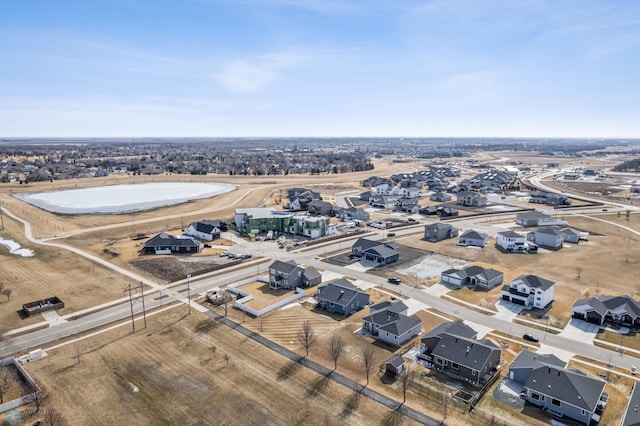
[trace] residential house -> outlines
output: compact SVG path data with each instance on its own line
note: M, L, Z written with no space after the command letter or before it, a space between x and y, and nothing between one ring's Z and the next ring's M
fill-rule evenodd
M498 232L497 236L496 245L506 251L514 253L532 253L537 252L537 247L535 243L527 241L526 237L513 231L507 230L509 231L504 231Z
M386 301L370 306L370 314L362 319L362 329L373 335L376 339L388 344L400 346L419 334L422 322L416 315L407 316L407 306L402 302L397 302L393 303Z
M396 201L395 210L399 212L408 213L418 213L420 209L419 202L419 198L401 198Z
M352 246L352 254L360 257L364 260L372 261L384 265L392 263L399 259L399 252L396 250L397 246L391 243L370 240L363 238L359 238Z
M572 307L572 317L602 326L606 323L610 323L635 329L640 329L640 303L629 296L602 296L591 298L581 299L575 302Z
M530 196L529 202L534 203L543 204L553 206L562 206L571 205L571 202L567 196L562 194L551 193L540 191L531 191Z
M441 324L421 338L421 352L418 356L419 359L427 362L429 367L434 368L446 374L470 383L475 386L481 386L488 381L499 369L501 354L501 349L488 339L476 339L476 332L460 322L455 322L451 325Z
M527 240L536 244L536 245L543 246L551 248L563 248L564 234L561 228L553 226L549 227L541 228L527 234Z
M535 275L522 275L512 280L509 285L504 285L501 291L502 300L522 305L528 309L536 308L539 309L544 309L553 301L555 284L554 282Z
M342 278L330 282L324 285L318 287L318 291L315 297L319 308L346 316L351 315L369 305L369 294L361 290L346 279Z
M458 234L458 230L449 224L443 223L437 223L430 224L425 226L424 231L424 239L431 242L437 242L442 240L456 237Z
M504 273L500 271L475 265L460 269L451 268L441 273L441 282L458 286L460 287L465 286L486 290L493 288L498 285L503 283Z
M395 208L395 206L399 197L397 196L389 196L376 194L372 194L369 200L369 206L373 207L385 209L390 209Z
M548 215L538 211L532 210L534 211L529 211L517 213L515 223L518 225L525 227L547 226L554 225L565 225L568 223L565 221L560 221L555 219Z
M635 382L624 414L621 421L620 426L636 426L640 425L640 385L638 385L638 382Z
M533 369L530 373L524 385L524 394L527 402L537 406L558 417L567 417L586 425L597 424L606 403L607 398L604 394L605 382L587 376L581 373L552 365L547 364Z
M444 192L436 192L430 195L430 199L431 201L440 202L447 202L452 200L452 196L451 195Z
M349 207L341 210L340 215L343 221L355 221L353 220L362 221L366 221L370 220L370 215L365 209L353 207Z
M198 253L201 249L201 244L193 238L188 236L175 236L165 233L160 233L143 244L143 252L146 254L169 254L176 253L187 254Z
M458 245L467 246L485 247L489 239L489 235L472 229L467 229L459 236L458 241Z
M382 184L386 184L393 185L394 181L388 178L386 178L375 176L373 176L366 179L362 182L362 186L365 187L376 187Z
M308 203L314 200L323 200L319 192L314 191L304 188L292 188L288 190L288 196L289 202L286 208L290 210L298 211L303 210L308 210Z
M205 220L201 220L203 221L194 222L189 225L185 230L186 234L193 237L208 241L211 241L215 239L219 239L221 236L222 230L217 227L219 221Z
M403 193L402 189L399 188L394 185L386 184L382 184L380 185L379 185L374 188L377 194L379 195L392 196L396 196L400 197Z
M475 192L466 191L468 192L457 192L457 199L456 204L471 207L479 207L487 205L487 198Z
M273 289L294 289L298 287L308 288L320 284L321 280L321 275L313 266L304 267L297 264L294 260L285 261L275 260L269 267L269 287Z
M402 194L403 198L412 199L421 197L422 195L420 188L414 187L416 186L413 186L402 189Z
M320 200L311 200L307 205L307 209L309 214L325 216L336 216L336 208L337 207L328 202Z
M524 349L520 353L512 362L510 366L508 375L509 379L519 384L524 386L529 377L530 374L534 369L545 366L554 366L560 368L564 368L566 363L554 355L550 354L541 354Z

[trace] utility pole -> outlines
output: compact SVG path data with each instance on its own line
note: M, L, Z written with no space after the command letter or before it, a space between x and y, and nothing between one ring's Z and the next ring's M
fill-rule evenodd
M135 326L133 306L134 302L138 299L136 297L135 301L132 295L132 292L141 289L142 305L143 309L144 327L145 328L147 327L146 318L146 311L144 299L144 285L141 281L140 284L134 287L133 287L129 283L126 289L125 287L124 293L129 293L130 303L131 314L132 328L135 333Z
M0 203L0 219L1 229L4 230L3 214L3 210L2 206L3 202L1 200Z
M191 275L189 274L185 277L187 277L188 295L189 316L191 313L191 308L190 291L190 281Z

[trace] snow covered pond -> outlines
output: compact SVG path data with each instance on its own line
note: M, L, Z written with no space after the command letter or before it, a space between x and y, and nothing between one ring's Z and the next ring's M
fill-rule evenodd
M185 183L171 182L169 183L151 183L118 185L35 193L17 193L15 197L35 206L54 213L71 214L90 214L125 213L179 204L192 200L212 197L221 194L235 190L235 185L219 183Z

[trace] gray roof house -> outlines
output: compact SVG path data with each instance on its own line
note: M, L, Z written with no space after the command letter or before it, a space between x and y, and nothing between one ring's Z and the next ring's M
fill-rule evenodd
M419 198L403 198L398 199L395 206L395 210L400 212L409 213L417 213L420 209L419 202Z
M384 265L392 263L399 259L399 253L396 249L397 246L393 245L394 244L370 240L363 238L359 238L352 246L352 254L359 256L363 259L371 261Z
M566 222L557 220L548 215L538 211L533 210L519 213L516 214L515 224L526 227L545 226L556 224L566 224Z
M553 300L554 294L555 282L545 279L535 275L522 275L512 280L510 284L502 287L501 292L502 300L521 305L528 309L536 308L539 309L545 309Z
M424 239L431 242L437 242L442 240L456 237L458 234L458 230L451 225L446 223L441 223L437 222L432 224L426 225L424 229Z
M458 241L458 245L464 246L468 246L485 247L489 239L489 235L472 229L467 229L459 236Z
M451 195L444 192L436 192L430 195L430 200L433 201L440 202L444 202L451 201L452 197Z
M520 353L512 362L510 366L508 375L509 379L524 386L530 374L533 370L542 366L553 366L561 368L565 367L566 363L554 355L552 354L540 354L524 349Z
M627 406L625 412L621 421L620 426L636 426L640 425L640 387L637 382L635 382L632 390L628 405Z
M527 240L532 242L539 246L543 246L551 248L562 248L564 240L564 234L560 228L555 226L541 228L527 234Z
M481 386L492 378L498 372L502 350L489 340L483 339L482 340L451 334L449 330L436 334L430 332L421 339L421 353L417 358L426 362L429 366L457 379L463 380L475 386Z
M220 238L222 230L218 227L220 222L221 221L205 220L201 220L203 221L194 222L189 225L185 230L186 234L203 240L210 241Z
M486 290L490 289L498 285L503 283L504 273L500 271L475 265L460 269L452 268L441 273L441 282L458 286L460 287L465 286Z
M315 297L319 308L335 313L341 314L346 316L351 315L365 307L369 304L369 294L363 291L344 278L340 278L318 287L318 291Z
M165 233L160 233L143 244L143 252L147 254L151 253L155 254L188 253L198 253L201 248L201 244L192 237L186 236L175 236Z
M539 407L550 413L560 417L568 417L586 425L598 422L605 405L607 397L603 395L605 386L605 382L588 377L578 372L547 364L534 369L530 373L524 385L524 390L526 401Z
M572 307L572 317L602 326L607 322L619 325L626 326L636 329L640 329L640 303L630 297L626 296L601 296L594 298L581 299L575 302Z
M404 371L405 365L405 360L400 356L394 356L385 363L385 375L392 377L397 377L401 376L402 372Z
M395 207L397 200L401 197L397 196L371 194L369 201L369 206L374 207L385 209L391 209Z
M269 287L273 289L294 289L297 287L306 287L306 288L320 284L321 280L321 275L313 266L303 267L297 264L294 260L285 261L275 260L269 267Z
M362 319L362 329L373 335L378 340L392 345L399 346L405 343L420 333L422 321L414 315L407 316L407 306L401 302L381 302L370 307L370 314Z
M475 192L469 191L459 192L458 191L456 204L462 205L470 207L476 207L485 206L487 203L487 198Z

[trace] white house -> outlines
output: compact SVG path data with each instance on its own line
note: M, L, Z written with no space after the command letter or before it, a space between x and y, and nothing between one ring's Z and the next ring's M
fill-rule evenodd
M534 242L527 241L526 237L511 230L499 232L498 231L496 245L509 252L516 253L533 253L537 252L537 246Z
M403 192L402 194L404 198L417 198L422 196L421 192L419 188L415 187L407 187L409 188L405 188L401 191Z
M458 241L458 245L466 246L470 246L485 247L489 239L489 235L472 229L467 229L460 235Z
M295 215L291 218L291 222L289 226L288 232L294 235L303 235L312 238L318 238L322 236L328 236L336 233L336 224L331 223L329 217L319 216Z
M529 309L535 308L542 309L549 305L553 301L555 282L533 275L522 275L512 280L509 285L502 286L501 295L503 300L522 305Z
M399 188L388 184L382 184L375 187L375 191L380 195L385 195L402 196L403 191Z
M210 241L220 238L221 231L216 225L218 221L205 220L201 221L192 223L186 228L185 233L190 236L198 238L203 240Z
M554 248L559 248L563 247L564 235L561 229L557 227L548 227L544 228L541 228L527 234L527 240L533 242L538 245Z

